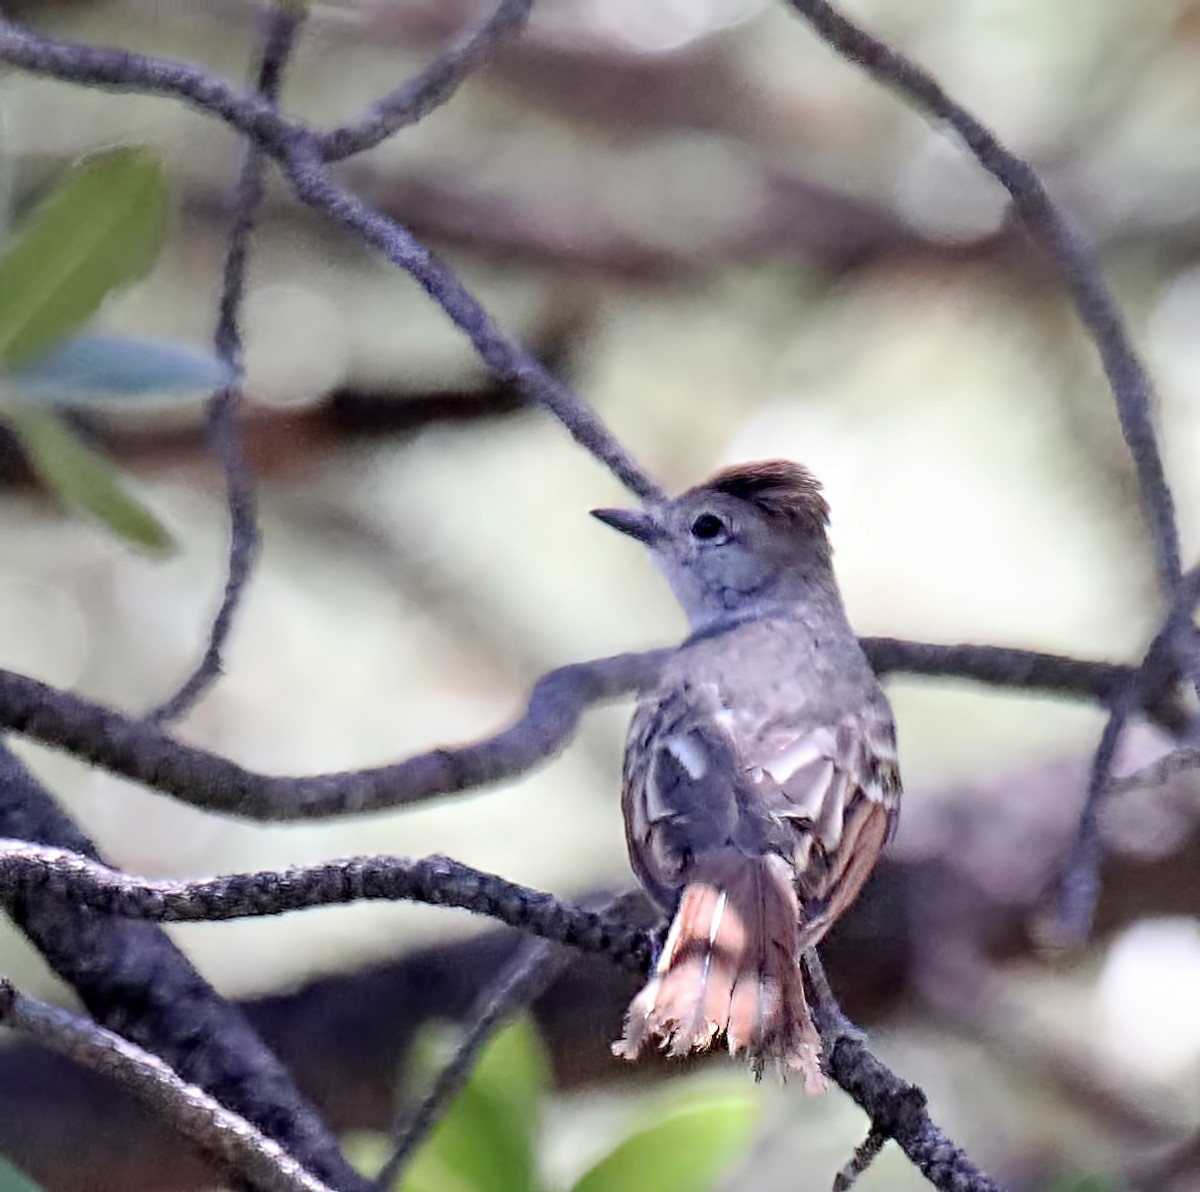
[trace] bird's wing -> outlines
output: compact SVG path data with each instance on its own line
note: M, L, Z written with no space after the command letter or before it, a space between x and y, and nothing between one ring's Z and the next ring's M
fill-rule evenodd
M814 945L859 894L895 824L901 790L894 726L883 698L830 724L809 722L792 726L777 722L759 736L755 759L756 790L774 818L788 827L802 911L802 947Z
M730 844L739 815L737 788L746 783L745 768L713 692L679 687L660 690L640 704L632 721L626 753L623 800L627 838L633 863L640 879L659 903L670 910L694 857Z

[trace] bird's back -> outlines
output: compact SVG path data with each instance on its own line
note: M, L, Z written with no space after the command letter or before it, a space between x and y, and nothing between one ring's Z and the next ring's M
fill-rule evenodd
M866 873L862 864L848 872L855 850L841 848L846 835L871 822L861 862L872 861L889 829L899 791L891 710L845 618L807 617L799 609L793 616L752 621L690 641L666 665L659 684L640 701L631 725L625 764L624 805L630 853L640 878L664 909L669 909L696 858L731 845L751 856L777 852L793 865L802 899L807 895L815 921L836 901L838 911L855 895Z

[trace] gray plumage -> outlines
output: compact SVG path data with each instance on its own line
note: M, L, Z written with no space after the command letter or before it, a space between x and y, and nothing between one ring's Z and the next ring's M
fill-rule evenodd
M674 921L654 974L631 1007L619 1053L632 1057L652 1038L676 1055L707 1046L724 1032L731 1051L748 1051L759 1069L767 1058L802 1071L809 1089L823 1088L818 1041L804 998L797 955L817 942L856 897L893 827L901 792L890 708L846 619L833 577L824 503L813 477L793 463L771 461L727 470L667 505L643 514L600 510L598 517L648 544L689 616L694 634L669 661L656 687L641 699L631 724L625 760L623 806L632 867L651 896Z

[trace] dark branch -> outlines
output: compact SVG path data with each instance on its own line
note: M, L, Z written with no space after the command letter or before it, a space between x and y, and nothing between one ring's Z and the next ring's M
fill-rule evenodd
M552 412L581 446L607 467L631 491L645 502L661 502L664 494L606 428L596 414L533 357L502 332L489 313L449 268L440 262L404 228L339 185L309 139L295 141L285 165L297 198L359 237L408 274L420 285L469 339L480 357L500 380L514 384L532 402Z
M1161 586L1169 600L1181 576L1180 548L1171 493L1166 481L1152 416L1153 386L1104 279L1093 246L1051 199L1039 177L1029 164L1002 144L993 132L947 94L930 73L847 19L825 0L785 0L826 43L881 84L896 91L925 115L952 128L983 167L1005 187L1025 228L1056 264L1082 321L1096 345L1116 403L1123 434L1136 466L1143 512L1154 541Z
M493 985L486 988L464 1037L437 1076L431 1088L412 1114L400 1118L394 1131L395 1143L391 1155L379 1170L374 1182L375 1192L388 1192L399 1185L400 1178L415 1155L466 1085L487 1042L548 986L561 968L561 954L547 941L536 941L521 948Z
M523 718L492 738L454 749L436 749L387 767L303 777L279 777L254 773L221 756L178 742L157 727L133 720L103 706L24 677L0 670L0 725L207 810L259 820L280 821L357 814L401 806L484 786L527 770L553 756L569 740L585 707L618 696L652 680L666 651L619 656L551 671L534 686Z
M248 581L260 547L254 474L244 454L238 420L243 400L243 346L239 320L245 289L248 252L264 193L264 155L255 143L248 144L238 177L233 223L230 231L214 344L217 354L236 378L230 386L212 395L207 408L207 436L212 453L224 472L230 525L226 586L200 664L173 695L149 713L149 720L168 723L185 714L221 675L223 652L244 586ZM305 10L301 6L277 2L265 15L265 30L257 77L257 93L269 104L276 105L284 75Z
M297 197L334 222L348 228L412 276L470 340L479 355L500 380L516 385L528 400L552 412L579 444L606 466L634 494L646 502L662 500L662 492L588 406L499 328L490 315L450 269L440 263L406 230L337 185L315 132L283 119L264 98L240 92L229 83L183 63L116 50L91 47L35 36L0 17L0 61L65 81L91 86L113 86L142 93L175 96L230 124L285 167Z
M177 99L229 125L272 156L281 157L292 139L311 135L303 126L284 119L268 101L192 64L175 60L151 57L124 50L79 44L35 34L0 15L0 61L27 71L74 84Z
M825 1066L830 1076L867 1114L871 1122L871 1134L893 1139L927 1179L942 1192L1001 1192L1000 1186L984 1173L929 1119L924 1091L902 1080L870 1052L862 1035L845 1016L833 996L815 949L805 954L805 966L814 995L814 1017L821 1034L825 1052Z
M210 922L281 914L285 912L366 901L407 901L469 910L545 939L604 957L641 973L649 965L650 947L646 933L592 910L560 902L552 897L439 856L415 860L389 856L352 858L285 870L229 875L189 882L153 881L128 876L76 853L10 840L0 842L0 895L7 897L52 897L71 901L106 915L157 922Z
M1099 826L1099 811L1102 799L1107 790L1117 748L1129 717L1128 705L1122 700L1113 707L1106 722L1092 761L1085 800L1074 841L1064 869L1057 920L1053 934L1047 941L1064 946L1082 943L1089 933L1100 888L1099 874L1102 855Z
M261 1192L334 1192L329 1186L308 1172L277 1143L197 1087L184 1082L163 1060L91 1021L17 993L6 979L0 976L0 1024L111 1079L138 1097L155 1115Z
M380 100L358 119L329 130L319 135L319 144L325 160L337 161L373 148L404 128L416 123L437 107L449 100L468 76L485 64L499 43L518 34L524 28L534 0L501 0L492 15L464 38L450 47L419 74Z
M153 924L117 921L45 892L38 897L0 896L0 905L35 946L55 973L75 990L90 1014L100 1023L161 1057L186 1081L199 1087L276 1139L291 1156L330 1185L348 1192L366 1189L366 1181L350 1168L314 1108L301 1096L284 1067L255 1032L240 1009L219 997L163 932ZM0 833L97 858L92 845L9 749L0 744Z
M36 897L45 892L107 914L165 922L197 922L261 916L365 900L403 900L465 909L557 943L602 956L620 966L645 973L651 958L650 937L644 930L444 858L361 857L289 870L231 875L189 882L147 880L127 876L74 853L10 841L0 842L0 893ZM868 1113L875 1128L893 1139L936 1187L952 1192L1000 1192L929 1119L923 1092L896 1076L870 1052L833 1001L814 954L806 958L817 994L818 1024L825 1042L829 1075Z
M857 1147L851 1158L834 1179L833 1192L850 1192L850 1190L880 1154L889 1139L883 1132L872 1126L863 1142Z
M1200 684L1200 675L1196 670L1196 630L1193 611L1200 596L1200 568L1193 568L1179 581L1166 619L1151 644L1140 668L1120 683L1110 700L1110 713L1093 759L1086 795L1074 840L1062 874L1058 914L1049 939L1062 945L1083 942L1090 929L1099 893L1102 854L1099 820L1102 803L1113 790L1112 770L1119 742L1130 717L1139 705L1141 693L1151 686L1177 682L1182 674L1188 674L1194 683Z
M1163 786L1175 777L1200 768L1200 748L1187 747L1171 752L1134 772L1113 780L1109 784L1109 793L1116 794L1140 788L1150 789Z
M471 744L435 749L391 765L353 771L294 777L259 774L219 755L179 742L156 726L134 720L114 710L24 676L0 670L0 726L209 811L264 821L325 818L394 808L489 785L524 772L550 758L570 740L584 711L595 703L624 696L654 682L668 649L569 665L547 673L535 685L522 718L498 734ZM1138 669L993 647L941 646L887 639L864 639L864 648L881 673L908 672L966 679L1106 702L1121 682L1137 677Z
M1138 702L1150 718L1169 733L1180 733L1189 728L1191 717L1177 690L1178 670L1156 667L1148 671L1128 664L1104 663L1014 648L963 644L948 645L916 642L891 638L872 637L860 639L874 669L880 676L896 673L960 679L1067 698L1088 699L1108 706L1132 682L1135 686Z

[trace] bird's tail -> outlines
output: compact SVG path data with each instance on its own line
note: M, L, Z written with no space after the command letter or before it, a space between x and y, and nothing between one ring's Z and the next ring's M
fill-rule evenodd
M805 999L798 957L798 905L791 868L780 856L750 857L728 848L698 860L649 981L629 1006L623 1038L612 1047L616 1055L633 1060L651 1039L672 1057L708 1049L723 1033L731 1054L748 1052L758 1073L768 1060L802 1073L808 1092L821 1092L828 1086L820 1067L821 1043Z

